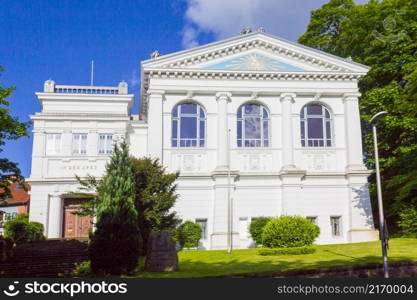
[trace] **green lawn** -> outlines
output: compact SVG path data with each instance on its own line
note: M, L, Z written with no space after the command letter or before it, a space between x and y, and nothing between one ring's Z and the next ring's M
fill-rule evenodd
M158 273L142 272L138 273L137 277L159 277L163 278L186 277L205 277L259 272L280 271L320 268L338 266L357 265L371 263L381 263L381 258L380 241L376 242L314 246L317 250L314 254L298 255L268 256L260 256L257 249L234 250L231 255L222 250L218 251L197 250L185 251L179 252L179 271L168 273ZM396 261L417 261L417 239L396 238L390 240L389 259L391 262Z

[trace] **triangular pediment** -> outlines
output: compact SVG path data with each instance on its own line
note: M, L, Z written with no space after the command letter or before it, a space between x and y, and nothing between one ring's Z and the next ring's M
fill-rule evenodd
M368 67L354 62L350 60L342 58L308 47L279 38L268 34L256 32L205 45L171 54L159 56L142 62L142 68L151 70L160 69L176 69L185 70L189 69L198 70L208 70L250 71L259 72L267 71L278 72L339 72L366 73L369 69Z
M301 71L305 70L299 67L271 57L256 52L252 52L247 54L232 58L227 59L220 62L208 65L202 68L209 70L219 70L242 71L282 71L280 72L289 71Z

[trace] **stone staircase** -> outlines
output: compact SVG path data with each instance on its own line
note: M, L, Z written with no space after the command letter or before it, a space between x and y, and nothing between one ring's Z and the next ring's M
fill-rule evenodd
M52 239L41 241L23 245L15 246L14 257L5 262L0 263L0 278L5 277L69 277L76 263L88 260L87 244L87 240L78 239Z

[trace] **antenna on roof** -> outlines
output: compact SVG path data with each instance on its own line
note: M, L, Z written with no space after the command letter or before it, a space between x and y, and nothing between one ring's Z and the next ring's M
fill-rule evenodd
M90 81L90 85L93 86L94 80L94 60L92 60L91 63L91 70Z

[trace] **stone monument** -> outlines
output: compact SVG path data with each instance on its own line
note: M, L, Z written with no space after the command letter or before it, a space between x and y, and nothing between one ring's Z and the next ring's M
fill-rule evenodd
M178 257L174 241L172 239L170 231L160 231L158 232L154 232L150 234L147 247L147 254L145 266L145 271L158 272L165 272L174 271L178 269Z

